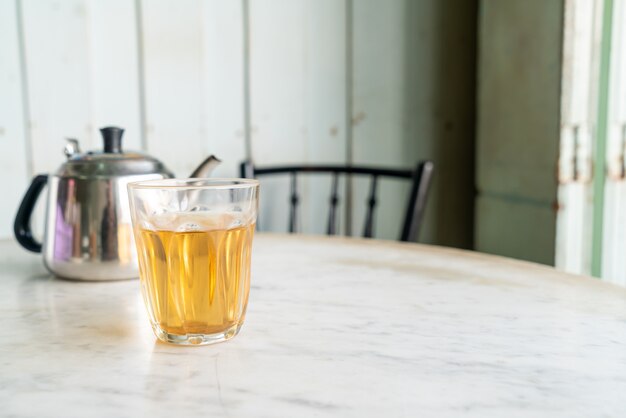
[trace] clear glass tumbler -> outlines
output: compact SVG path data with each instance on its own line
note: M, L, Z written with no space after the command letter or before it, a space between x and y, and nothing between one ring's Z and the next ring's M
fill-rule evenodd
M136 182L128 185L134 234L139 260L141 289L154 332L160 340L176 344L191 345L209 344L228 340L238 333L244 320L248 300L252 243L258 208L258 181L245 179L168 179Z

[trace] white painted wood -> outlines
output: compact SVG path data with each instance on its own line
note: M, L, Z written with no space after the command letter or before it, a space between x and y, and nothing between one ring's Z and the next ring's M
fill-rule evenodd
M372 0L354 1L354 27L355 73L347 74L346 2L333 0L250 0L250 26L244 28L242 1L160 0L66 0L23 0L27 69L31 108L32 163L36 172L52 172L62 161L63 137L79 137L84 150L101 148L99 126L112 123L126 127L125 149L137 149L146 144L147 151L166 162L179 176L186 176L207 154L214 153L225 161L215 174L221 176L238 176L238 164L246 155L244 136L244 34L248 29L251 43L250 58L252 154L258 164L297 163L347 163L346 123L352 116L355 128L354 162L410 168L422 155L414 151L434 143L431 109L435 90L419 89L419 106L412 102L414 84L407 90L412 59L429 64L418 68L428 87L438 67L430 57L438 48L436 27L443 9L431 0L420 12L410 0L385 3ZM302 232L325 232L330 178L323 175L302 181ZM407 185L382 184L378 225L378 237L397 238L405 203ZM288 182L280 184L264 183L261 219L272 230L287 230ZM366 185L357 183L355 234L361 234ZM415 45L406 37L416 20L427 34L425 44ZM346 97L346 83L354 75L354 97ZM346 104L354 99L354 115L346 115ZM406 123L426 127L416 133Z
M203 2L203 24L202 28L203 52L202 56L203 74L203 95L206 124L206 140L209 151L223 160L213 175L221 177L239 177L239 164L246 156L244 132L244 95L243 82L244 78L243 23L242 1L209 0ZM198 163L197 156L191 155L191 159L194 164Z
M201 2L194 0L179 1L168 0L142 1L143 49L144 56L147 152L162 160L180 177L187 177L209 151L206 136L206 122L203 117L202 32L202 22L203 16Z
M602 276L606 280L626 286L626 181L623 176L626 148L626 13L626 0L615 0L613 6L612 43L609 94L607 153L607 160L608 172L605 192Z
M126 149L141 149L139 106L139 91L137 65L136 17L133 2L118 0L104 2L93 0L72 0L61 2L50 0L35 1L27 0L23 3L26 73L28 86L32 145L32 166L36 173L47 173L55 171L64 160L62 151L66 137L79 138L83 151L102 148L101 136L98 130L102 125L118 124L128 130L123 141ZM43 218L43 205L40 200L34 215L35 225L40 225Z
M557 230L555 263L556 267L568 272L581 274L585 272L589 275L590 269L591 213L587 199L589 195L589 185L582 183L573 182L562 186L558 189L559 211L557 218Z
M123 150L140 150L142 146L142 132L140 112L140 96L138 62L137 16L133 1L126 0L89 0L89 15L90 43L88 47L91 76L90 82L92 110L91 121L95 148L101 149L99 128L112 125L123 127L125 131L123 142Z
M345 7L344 2L304 0L250 0L250 70L252 155L256 164L346 163L345 122ZM302 232L321 233L325 231L331 177L314 176L300 179ZM287 231L289 182L287 178L262 181L260 225L263 230Z
M476 12L475 3L452 0L392 1L354 1L354 97L353 102L354 142L354 163L384 165L401 168L414 168L418 160L431 159L435 164L435 174L419 241L471 248L474 199L473 163L475 122ZM390 182L382 183L376 236L397 240L406 205L408 184ZM356 183L354 207L362 215L355 218L354 233L361 233L363 228L362 214L365 207L367 184Z
M3 174L0 178L0 186L3 202L0 206L0 238L7 238L13 235L12 224L17 208L30 179L27 152L26 122L24 113L23 76L20 63L19 32L16 5L14 1L2 0L0 4L0 147L3 151L0 155L0 164Z
M418 158L414 150L408 148L405 141L406 123L406 85L405 60L409 52L406 43L406 18L407 1L382 2L374 0L354 1L353 27L354 31L354 71L353 158L354 164L400 167L412 167ZM379 198L375 223L375 237L394 239L399 237L401 224L405 209L405 203L409 188L408 184L396 181L380 181L379 186ZM362 235L364 216L369 188L369 178L355 178L353 185L354 194L353 203L354 214L352 227L354 235Z
M600 34L598 25L600 13L599 2L580 0L567 0L565 4L564 46L562 70L561 129L559 161L559 179L556 248L555 265L568 272L590 274L592 207L592 162L593 130L596 109L597 69Z
M61 2L53 0L22 1L23 8L27 72L31 121L32 159L35 172L50 172L58 168L64 158L62 151L65 137L79 138L84 149L92 148L94 144L92 119L90 53L89 43L90 35L88 13L86 0L70 0Z
M215 173L225 176L237 176L237 164L244 158L243 119L242 65L243 53L242 47L241 6L240 2L217 2L159 0L142 2L143 43L148 152L167 163L179 177L187 177L205 157L213 152L226 163Z
M83 150L102 149L102 144L98 129L104 125L117 125L126 128L124 143L126 149L140 149L141 145L136 26L136 17L133 2L118 0L104 2L93 0L73 0L62 2L49 0L37 1L23 1L26 58L32 122L33 164L36 172L53 172L63 160L62 148L66 137L75 137L79 139Z
M626 286L626 217L623 212L626 210L626 182L622 181L607 181L605 188L605 210L603 244L602 278L607 281Z

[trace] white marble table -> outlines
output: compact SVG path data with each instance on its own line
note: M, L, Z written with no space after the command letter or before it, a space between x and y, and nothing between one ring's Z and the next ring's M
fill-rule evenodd
M492 417L626 417L626 290L590 279L566 275L546 267L467 252L424 246L371 241L260 235L255 242L252 285L247 321L238 337L226 343L203 347L178 347L156 342L144 313L137 281L97 283L63 281L49 277L37 256L27 254L11 242L0 242L0 416L65 417L249 417L378 417L454 416Z

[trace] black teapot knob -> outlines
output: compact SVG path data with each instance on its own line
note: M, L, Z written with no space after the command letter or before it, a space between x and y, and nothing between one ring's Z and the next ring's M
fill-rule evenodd
M104 142L104 153L122 153L122 148L121 143L124 129L117 127L107 127L100 129Z

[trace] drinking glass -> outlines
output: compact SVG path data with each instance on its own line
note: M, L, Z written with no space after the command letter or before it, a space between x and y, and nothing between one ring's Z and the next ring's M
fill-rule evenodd
M258 181L246 179L166 179L135 182L128 185L132 222L140 269L141 291L155 335L162 341L185 345L201 345L225 341L237 335L244 320L249 295L251 250L258 208Z

